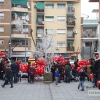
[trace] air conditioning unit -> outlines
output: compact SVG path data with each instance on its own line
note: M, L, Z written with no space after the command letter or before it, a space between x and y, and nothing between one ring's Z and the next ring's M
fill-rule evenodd
M77 34L77 31L72 32L75 34Z
M59 47L56 47L56 50L59 50Z
M34 7L35 8L37 8L35 4Z
M77 18L74 14L73 18L76 19Z

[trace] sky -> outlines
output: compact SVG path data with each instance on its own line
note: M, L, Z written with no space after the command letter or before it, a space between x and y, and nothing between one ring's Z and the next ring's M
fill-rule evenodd
M98 3L93 3L88 1L90 0L81 0L81 16L83 17L87 17L88 15L90 19L91 17L91 19L96 17L96 13L92 13L93 8L94 9L98 9L99 5ZM83 16L83 14L84 14L84 15Z

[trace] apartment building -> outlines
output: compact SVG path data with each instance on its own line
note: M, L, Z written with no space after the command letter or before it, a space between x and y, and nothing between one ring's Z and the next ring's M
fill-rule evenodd
M0 0L0 51L3 51L9 54L10 43L11 45L11 55L13 59L20 59L24 61L25 55L25 35L26 37L26 57L29 57L30 56L31 48L31 37L30 33L31 27L31 0ZM10 33L11 35L11 44L10 41ZM21 27L22 25L22 29Z
M98 48L98 27L99 29L98 24L98 19L83 19L82 26L82 33L81 37L82 43L82 50L81 48L82 59L87 59L88 60L90 58L95 57L95 54L97 54Z
M76 56L76 52L81 48L81 15L81 0L33 0L32 7L32 19L31 17L32 22L32 26L34 38L36 40L36 44L37 43L41 42L41 39L42 35L47 33L49 36L54 35L54 37L52 45L54 45L55 49L54 53L57 54L61 54L67 57L71 56L70 55L74 57ZM80 55L79 58L80 59L81 59ZM48 52L50 52L49 49Z

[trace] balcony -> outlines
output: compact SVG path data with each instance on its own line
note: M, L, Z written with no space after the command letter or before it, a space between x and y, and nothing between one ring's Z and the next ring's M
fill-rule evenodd
M37 38L41 38L43 35L43 33L37 33Z
M67 51L74 51L75 49L73 46L71 47L67 47Z
M10 10L15 11L16 11L19 12L17 11L22 12L28 12L28 10L27 6L17 5L12 5L12 9Z
M67 23L67 27L75 27L75 21L71 20L68 20Z
M74 53L75 48L73 47L67 47L67 53Z
M37 14L44 14L44 10L37 10Z
M74 40L75 36L74 38L74 34L71 36L67 35L67 40Z
M73 7L68 7L67 10L67 14L75 14L75 8Z
M98 39L98 35L95 30L94 32L92 29L89 31L84 31L82 36L81 39L86 40L97 40Z
M37 21L37 25L35 26L40 27L44 27L44 21Z
M11 20L12 22L10 23L15 24L16 24L17 20L18 19L23 22L22 23L22 24L26 24L27 26L29 19L29 15L25 12L12 12L12 16ZM26 15L25 16L25 14L26 14Z

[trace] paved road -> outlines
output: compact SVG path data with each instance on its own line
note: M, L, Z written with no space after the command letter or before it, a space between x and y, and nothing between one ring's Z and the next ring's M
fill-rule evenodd
M66 83L59 83L59 87L55 86L55 84L54 83L48 84L44 84L43 81L35 82L34 84L30 84L24 79L23 78L22 82L20 82L16 84L14 84L14 88L10 88L10 85L6 85L6 87L4 88L0 87L0 100L100 100L100 97L94 97L88 96L88 90L99 90L96 88L85 88L85 91L81 91L77 89L77 86L78 82L71 82L70 84ZM92 84L93 83L87 82L85 82L85 86L91 86ZM0 84L4 83L2 82L4 81L0 81Z

